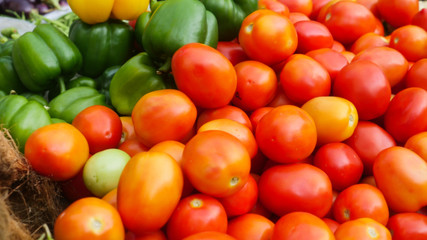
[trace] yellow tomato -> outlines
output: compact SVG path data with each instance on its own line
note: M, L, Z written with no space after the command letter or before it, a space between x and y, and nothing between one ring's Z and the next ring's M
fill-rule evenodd
M323 96L321 97L316 97L306 102L301 108L307 112L314 120L316 127L318 139L318 145L334 142L340 142L350 137L353 133L358 121L358 114L354 105L349 101L343 98L334 96Z

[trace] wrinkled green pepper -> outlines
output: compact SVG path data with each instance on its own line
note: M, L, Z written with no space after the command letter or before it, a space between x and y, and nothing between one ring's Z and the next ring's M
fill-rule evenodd
M105 105L105 96L99 93L97 89L85 86L68 89L50 101L48 105L48 112L52 118L58 118L63 120L71 124L76 115L86 108L90 106L97 105Z
M108 67L116 65L121 65L129 59L133 55L134 32L129 24L122 22L122 21L110 19L109 21L102 23L91 25L87 24L80 20L77 20L70 26L69 37L76 45L82 54L83 58L83 65L79 73L84 76L91 77L99 77Z
M110 95L112 104L119 114L124 115L130 115L134 106L141 97L147 93L156 90L165 89L166 85L161 76L157 74L157 71L147 53L143 52L135 56L125 63L117 72L111 80L110 89Z
M242 23L245 17L254 11L258 9L258 0L220 0L222 1L214 0L199 0L203 3L207 10L211 11L215 16L217 20L218 24L218 35L219 41L231 41L237 37Z
M203 4L198 0L167 0L160 3L152 14L143 31L142 42L144 50L153 58L157 61L166 61L171 58L175 51L186 44L194 42L203 43L212 47L216 48L218 40L218 28L216 18L211 12L207 11ZM156 4L157 1L151 1L150 5Z
M12 51L12 57L14 66L23 85L31 91L36 92L41 92L50 88L58 78L72 76L80 69L82 62L82 57L77 47L61 32L53 26L49 24L40 24L35 27L33 31L25 33L15 41Z
M41 127L51 124L51 118L46 110L43 105L36 101L31 100L27 100L24 96L16 95L11 94L4 97L0 98L0 123L6 128L10 131L11 135L15 141L21 152L24 152L25 143L30 135L36 130Z
M4 91L4 92L8 93L13 90L17 93L21 93L25 91L26 91L26 89L19 78L18 74L15 70L12 59L10 56L3 56L1 57L0 58L0 90Z

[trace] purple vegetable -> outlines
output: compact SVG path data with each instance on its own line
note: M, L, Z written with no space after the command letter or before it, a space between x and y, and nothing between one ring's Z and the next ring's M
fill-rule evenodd
M35 8L34 4L31 3L27 0L4 0L5 9L9 9L13 11L15 11L19 13L24 12L25 14L29 14L31 11L31 10Z
M68 6L68 2L65 0L61 0L59 3L61 7L67 7Z
M48 13L50 9L49 8L47 4L43 3L39 3L38 5L37 3L37 9L40 14L44 14Z

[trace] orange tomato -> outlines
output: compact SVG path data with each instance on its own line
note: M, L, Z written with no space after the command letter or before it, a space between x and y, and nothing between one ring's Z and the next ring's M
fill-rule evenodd
M278 0L282 3L288 7L291 12L298 12L308 16L312 13L313 5L313 4L312 0Z
M116 209L117 209L117 188L115 188L108 193L102 197L102 201L103 200L107 202L111 205Z
M67 123L57 123L45 126L38 129L31 134L28 139L25 146L25 156L35 171L56 181L62 181L70 179L78 174L85 164L89 157L89 146L87 141L83 134L78 129L72 125Z
M54 225L54 238L58 240L73 240L77 239L86 240L116 240L125 239L125 232L123 224L119 214L115 208L105 201L94 197L86 197L88 198L83 198L74 202L65 209L57 218Z
M410 137L406 142L404 146L404 147L409 149L415 152L416 153L427 162L427 131L423 131L425 132L421 132Z
M386 227L380 223L372 219L368 218L358 218L360 219L351 220L341 224L335 232L335 240L346 240L350 239L355 240L391 240L392 238L390 231Z
M226 119L230 119L240 123L252 130L252 127L251 122L246 112L239 108L231 105L226 105L226 106L214 109L206 109L202 111L199 115L197 119L196 126L198 130L203 124L204 124L209 121L217 119L225 118Z
M224 233L212 231L207 231L205 232L197 233L187 237L182 240L238 240L229 235Z
M253 131L255 134L256 128L259 122L262 117L273 109L275 109L272 107L261 107L263 108L259 108L252 112L250 116L249 116L251 123L253 127Z
M340 70L345 66L348 65L349 62L342 52L339 52L334 50L330 48L321 48L323 49L319 49L307 52L306 55L312 58L318 62L326 69L330 76L332 84Z
M133 123L132 121L132 117L130 116L120 116L120 118L122 125L122 138L120 144L124 142L127 139L131 139L136 138L136 136Z
M258 8L261 9L268 9L285 16L288 17L289 17L290 11L288 7L280 1L278 0L259 0L258 3Z
M355 54L357 54L363 51L364 50L377 47L383 47L388 46L389 42L384 36L378 34L373 32L370 32L363 35L354 42L349 50Z
M156 152L142 152L131 158L123 170L119 181L117 195L117 207L125 227L136 234L140 234L149 231L154 231L158 230L165 225L178 203L181 197L183 186L183 175L180 167L176 161L166 153Z
M270 240L273 233L274 223L270 220L264 216L252 213L248 213L234 218L228 222L227 234L234 237L238 239L245 239Z
M397 50L404 55L408 61L412 61L414 62L419 60L423 58L427 58L427 32L423 28L413 25L407 25L396 29L391 33L390 42L389 46Z

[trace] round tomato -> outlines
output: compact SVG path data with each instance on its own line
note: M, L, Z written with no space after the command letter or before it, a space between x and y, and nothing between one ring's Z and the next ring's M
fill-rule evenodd
M423 131L425 132L421 132L410 137L406 142L404 146L404 147L409 149L415 152L416 153L427 162L427 131Z
M287 60L287 62L282 70L280 74L280 84L287 97L292 101L298 104L303 104L314 97L325 96L329 96L331 89L331 80L328 72L322 65L307 55L295 54Z
M252 112L250 116L249 116L251 123L253 127L253 131L254 133L256 132L256 128L258 124L262 117L273 109L275 109L272 107L261 107Z
M353 133L358 123L358 114L354 104L344 98L332 96L325 96L323 97L316 97L306 102L301 108L307 112L313 119L316 125L317 137L317 144L320 145L333 142L340 142L350 137Z
M197 111L196 107L190 99L183 92L172 89L165 89L151 92L143 96L136 104L132 112L132 119L134 124L135 132L141 142L146 146L150 147L162 141L169 140L174 140L179 141L185 138L188 133L192 131L194 125L197 117Z
M276 64L284 60L295 52L297 45L297 34L291 21L286 17L267 9L260 9L253 12L244 19L239 32L239 42L246 53L251 59L256 60L268 65Z
M130 156L132 157L138 153L148 151L149 149L148 147L144 145L141 141L135 138L125 140L121 145L120 143L119 149L125 152Z
M356 240L391 240L392 238L390 231L382 224L370 218L360 218L348 221L343 223L339 226L335 232L335 240L345 240L349 239Z
M395 28L410 24L414 16L419 10L419 4L418 0L378 0L377 7L381 16L384 20Z
M132 139L137 138L135 132L134 127L131 116L120 116L120 118L122 125L122 135L120 143L121 145L125 140L129 139Z
M357 2L363 5L371 11L377 18L381 16L380 15L378 8L378 0L357 0Z
M317 136L315 123L311 116L305 111L298 107L291 105L284 105L275 108L266 114L259 122L257 127L255 136L260 150L271 160L282 163L293 163L301 161L309 156L313 151L316 145L317 140Z
M126 229L138 234L150 231L155 231L164 226L176 207L181 197L183 186L183 175L180 167L176 161L166 153L156 152L142 152L131 158L123 170L119 181L117 193L117 207Z
M117 209L117 188L115 188L102 197L102 201L103 200L107 202L111 205L116 209Z
M33 132L28 139L25 145L25 157L29 162L34 170L41 175L46 176L56 181L62 181L70 179L78 174L83 167L89 157L89 146L87 141L83 134L78 129L72 125L67 123L55 123L40 128Z
M337 76L333 84L333 95L344 98L352 102L356 108L360 120L370 120L379 117L385 113L390 102L391 94L391 89L390 84L380 67L372 62L365 60L361 60L349 64L342 69Z
M290 9L284 4L279 0L259 0L258 3L258 8L261 9L268 9L285 16L288 17L289 17L290 11Z
M412 87L414 88L408 88L401 91L396 94L391 101L386 113L385 112L384 121L385 129L393 136L396 141L402 143L406 142L408 138L416 134L427 130L427 91L421 88Z
M322 7L326 5L331 0L312 0L313 10L312 8L312 13L310 14L310 18L314 20L317 20L318 15Z
M330 48L321 48L323 49L319 49L307 52L306 55L312 58L318 62L326 69L330 76L331 80L331 82L333 82L337 75L341 70L341 69L349 63L346 57L340 52L338 52Z
M290 12L289 16L289 20L290 20L292 24L294 24L300 21L308 21L311 19L308 16L302 13L298 12Z
M178 89L187 95L193 101L196 106L204 108L216 108L224 106L228 104L234 96L237 84L237 77L232 63L219 51L209 46L199 43L189 43L177 50L173 55L171 65L173 76Z
M334 235L326 223L320 218L312 214L305 212L297 212L299 211L287 214L283 216L277 221L275 225L273 234L271 239L274 240L310 240L314 239L323 240L335 240Z
M228 222L226 212L220 202L214 198L204 194L194 194L182 199L171 216L166 227L166 232L169 240L179 240L194 234L207 231L214 231L226 233Z
M425 73L427 70L427 58L424 58L414 63L407 73L406 78L406 87L418 87L422 88L427 91L427 76Z
M271 102L266 106L269 107L276 107L284 105L295 105L295 103L290 100L286 95L282 87L278 87L276 91L275 96Z
M77 175L68 180L59 182L62 192L66 199L67 199L72 202L85 197L94 197L94 196L87 188L83 180L83 168L82 168Z
M409 61L415 62L423 58L427 58L427 32L423 28L413 25L406 25L395 30L391 33L389 46L399 51Z
M184 149L183 156L182 168L185 174L196 189L201 192L216 197L224 197L229 196L242 188L247 181L250 171L250 164L251 162L249 154L244 145L237 138L230 134L223 131L214 130L197 133L187 144Z
M230 119L240 123L252 130L252 127L251 122L246 112L239 108L231 105L226 105L226 106L215 109L206 109L202 111L199 115L197 119L196 126L198 130L203 124L212 120L224 118L226 119Z
M312 12L313 6L312 0L277 0L279 1L288 7L291 12L298 12L303 14L307 16L310 16L311 12Z
M237 239L253 239L266 240L270 240L273 233L274 223L270 220L264 216L252 213L249 213L242 215L232 219L228 222L227 233L231 236L235 237Z
M252 111L265 106L274 98L278 84L276 75L273 69L263 63L256 61L245 61L236 65L235 68L237 76L237 87L235 95L232 100L233 105L240 108L245 111Z
M324 48L328 48L332 47L333 43L333 39L332 35L326 26L319 22L310 20L308 21L300 21L294 24L298 37L298 41L297 52L301 53L305 53L314 50Z
M412 19L412 20L411 24L414 25L418 26L422 28L426 31L427 31L427 8L424 7L416 14L414 16Z
M333 198L332 190L332 186L327 174L320 169L312 165L304 163L298 163L294 164L273 166L262 173L258 184L259 190L259 197L262 204L268 209L277 215L282 216L288 213L296 211L303 211L314 214L319 217L323 217L327 214L331 207ZM292 183L290 184L283 184L285 183Z
M205 232L197 233L187 237L182 240L237 240L229 235L224 233L213 231L207 231Z
M397 240L412 239L427 239L427 216L419 213L399 213L392 216L389 220L387 224L387 228L392 232L393 239Z
M372 48L381 47L385 47L389 45L389 43L388 39L383 36L373 32L370 32L363 35L355 41L352 45L350 49L354 54L357 54L365 50Z
M250 59L248 57L239 43L230 41L219 41L216 49L220 52L231 62L233 66L239 63Z
M412 151L403 147L395 146L386 149L379 153L374 162L373 171L377 186L384 195L391 210L398 212L415 212L427 204L427 164L422 158ZM399 188L399 192L395 190Z
M54 225L54 238L58 240L90 239L98 240L116 240L125 238L125 230L119 214L115 208L105 201L94 197L86 197L88 198L83 198L74 202L65 209L57 218Z
M329 218L323 218L322 220L326 223L332 232L335 233L336 230L340 224L341 223L339 223L336 221Z
M339 142L335 142L324 145L317 150L314 156L313 163L315 166L323 170L328 176L331 181L334 190L341 191L354 184L358 183L363 173L363 163L355 151L350 147L346 144Z

